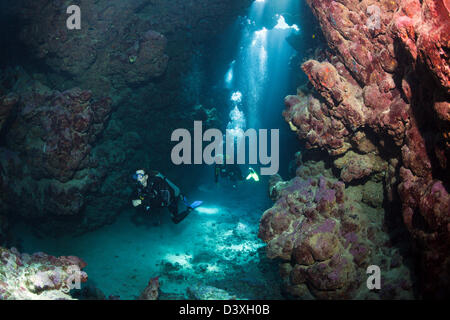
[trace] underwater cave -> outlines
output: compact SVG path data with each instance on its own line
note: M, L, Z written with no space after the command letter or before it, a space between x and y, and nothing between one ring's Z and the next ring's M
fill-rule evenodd
M83 0L63 1L41 0L0 1L0 249L0 300L395 300L448 299L450 295L450 7L447 0L349 1L311 0Z

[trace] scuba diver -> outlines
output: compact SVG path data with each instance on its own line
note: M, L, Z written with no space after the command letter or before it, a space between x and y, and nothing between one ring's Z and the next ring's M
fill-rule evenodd
M215 183L218 183L219 179L219 175L222 178L229 178L229 179L233 184L233 188L235 188L237 182L245 180L244 179L241 169L240 168L237 164L219 164L215 163L215 169L214 167L215 175Z
M244 177L240 168L238 164L226 164L226 162L223 155L218 155L215 162L214 169L215 179L215 183L218 183L219 177L224 178L228 178L233 184L233 188L236 188L237 183L244 180ZM248 180L252 179L256 182L259 182L259 177L252 167L249 168L249 173L245 179ZM220 158L222 161L218 161ZM223 162L219 164L218 162Z
M133 207L143 206L146 211L157 208L167 207L171 214L172 221L177 224L186 218L191 211L202 204L202 201L196 201L190 205L186 203L186 198L181 193L178 187L160 173L156 171L151 171L147 174L144 170L137 170L133 177L136 182L135 198L132 202Z

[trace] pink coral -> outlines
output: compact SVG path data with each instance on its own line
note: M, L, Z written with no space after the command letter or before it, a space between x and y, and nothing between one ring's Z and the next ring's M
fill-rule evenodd
M326 149L331 156L341 155L343 160L335 160L335 166L341 169L341 178L346 182L372 175L377 171L376 179L386 179L386 190L390 201L396 200L395 190L398 186L404 221L414 240L415 253L419 255L424 295L428 297L440 297L448 295L448 280L438 281L439 277L449 280L448 253L449 234L448 221L450 214L448 203L450 199L448 192L450 148L450 105L448 96L450 91L449 43L450 29L449 8L444 0L403 0L399 2L380 2L351 0L343 2L320 0L308 0L309 5L318 19L328 43L335 55L322 62L311 60L303 63L303 69L321 97L314 93L306 96L302 93L287 97L284 117L300 138L306 140L306 147ZM373 162L363 160L371 157L382 158L375 162L378 169L374 170ZM366 137L371 137L373 145L363 142ZM351 151L361 153L358 158L351 156ZM355 249L354 253L362 253Z

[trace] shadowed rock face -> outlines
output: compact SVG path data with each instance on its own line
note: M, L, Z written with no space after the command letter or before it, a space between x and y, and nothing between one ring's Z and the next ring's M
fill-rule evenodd
M8 224L7 217L2 215L0 215L0 243L2 244L7 242L9 234L8 229L9 225Z
M295 95L286 97L286 109L283 114L287 122L309 149L319 148L328 151L343 182L360 185L369 179L379 183L383 182L388 207L400 202L403 223L412 237L414 249L420 260L418 273L421 293L425 297L441 298L449 295L450 246L450 197L449 193L450 173L448 162L450 158L449 132L450 124L450 86L449 47L450 27L449 12L444 1L349 1L307 0L318 19L329 45L332 50L324 61L309 60L301 66L317 92L311 93L299 92ZM267 213L262 220L261 228L265 231L268 221L278 225ZM282 236L283 228L270 237L262 237L267 241ZM331 271L323 268L322 276L327 277ZM312 199L305 199L305 204L315 203ZM305 209L301 209L299 216L307 215ZM298 188L293 188L291 197L299 201L293 192Z
M48 0L29 1L22 0L19 17L25 22L19 36L22 41L31 51L35 58L39 58L55 73L53 83L59 78L72 81L76 86L82 84L96 94L115 94L131 85L139 85L168 73L167 81L177 82L176 76L187 69L193 52L196 46L224 29L251 1L196 0L192 1L176 0L172 1L158 0L106 1L108 0L95 1L83 0L78 3L82 16L81 30L70 30L66 28L67 4Z
M0 164L2 180L1 202L13 207L16 214L32 217L79 215L85 204L84 194L95 187L101 179L99 172L94 170L98 165L91 156L91 149L111 112L110 99L94 100L90 92L75 88L64 92L54 91L29 78L25 74L21 74L22 82L17 83L14 89L21 101L15 105L14 116L10 122L4 138L5 143L0 149Z
M158 277L156 277L150 279L148 284L147 286L142 292L139 298L139 300L157 300L159 296L159 286L160 286Z

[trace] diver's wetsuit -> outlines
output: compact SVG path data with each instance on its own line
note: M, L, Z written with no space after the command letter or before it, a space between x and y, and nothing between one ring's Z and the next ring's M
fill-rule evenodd
M232 182L240 181L244 180L241 169L240 169L239 165L235 164L217 164L216 162L215 167L215 182L217 183L219 179L219 176L223 178L229 177Z
M176 224L180 222L189 214L192 209L184 203L184 196L180 194L177 197L173 188L168 183L166 178L156 175L151 175L149 174L146 188L141 183L137 183L136 188L136 199L140 199L144 208L152 209L155 208L167 207L171 214L172 221ZM183 211L180 210L180 207L185 207Z

